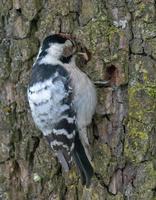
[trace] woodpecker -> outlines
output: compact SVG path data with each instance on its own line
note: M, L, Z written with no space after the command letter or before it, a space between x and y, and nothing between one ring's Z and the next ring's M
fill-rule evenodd
M92 117L95 111L96 103L96 91L93 84L86 74L79 69L76 65L75 59L78 54L85 55L86 60L87 53L82 52L78 52L79 48L76 44L76 40L65 35L61 34L54 34L45 38L40 48L35 62L32 68L32 72L27 92L28 99L33 119L36 125L41 131L47 140L50 146L54 152L63 169L68 172L71 166L73 160L74 160L80 174L81 180L83 185L89 186L91 182L91 179L94 173L87 148L89 144L87 136L87 126L91 123Z

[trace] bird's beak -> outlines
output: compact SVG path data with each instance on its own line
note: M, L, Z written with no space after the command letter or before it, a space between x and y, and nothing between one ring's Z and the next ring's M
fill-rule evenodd
M78 50L77 49L77 54L83 56L83 57L87 63L91 58L91 54L90 51L84 46L80 44L82 43L79 43Z
M89 59L88 55L86 54L88 53L82 52L77 52L78 55L82 55L87 62Z
M74 39L75 41L75 37L70 34L66 33L59 33L59 35L65 38L71 42L73 46L75 46Z

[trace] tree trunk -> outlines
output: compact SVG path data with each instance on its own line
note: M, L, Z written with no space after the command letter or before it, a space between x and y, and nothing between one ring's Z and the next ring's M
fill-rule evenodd
M71 0L0 0L0 142L0 199L5 200L82 200L156 200L156 83L156 1L150 0ZM89 190L82 186L75 167L66 175L61 169L51 150L39 131L34 125L26 97L26 91L31 71L31 67L38 51L39 45L45 36L60 31L74 34L92 53L92 58L88 65L82 67L93 81L109 80L108 88L97 84L98 103L91 129L93 133L89 135L95 173Z

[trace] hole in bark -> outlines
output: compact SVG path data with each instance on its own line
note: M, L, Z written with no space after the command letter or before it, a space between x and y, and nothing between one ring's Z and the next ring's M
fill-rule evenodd
M20 15L21 15L22 11L21 8L17 8L19 9L16 9L17 14Z
M107 80L111 81L109 82L115 84L117 80L118 74L118 69L113 65L111 65L107 67L106 70L106 80Z
M112 66L108 66L106 69L106 75L108 79L112 79L112 76L113 78L117 69L114 65L110 65Z

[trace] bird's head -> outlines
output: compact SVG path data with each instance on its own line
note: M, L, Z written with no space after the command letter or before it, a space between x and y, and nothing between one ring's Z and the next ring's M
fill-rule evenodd
M91 54L85 46L75 37L70 34L62 33L58 33L60 34L54 34L46 37L42 43L41 52L45 52L51 56L56 58L59 59L62 57L69 57L73 55L76 55L76 59L79 59L84 62L82 63L85 64L91 59Z
M69 35L63 34L54 34L52 35L51 35L45 38L42 44L41 50L43 53L43 51L47 53L52 56L55 56L57 58L61 57L62 55L66 56L67 55L68 57L70 53L72 55L75 51L75 45L71 38L70 39Z

